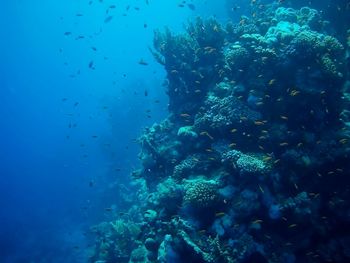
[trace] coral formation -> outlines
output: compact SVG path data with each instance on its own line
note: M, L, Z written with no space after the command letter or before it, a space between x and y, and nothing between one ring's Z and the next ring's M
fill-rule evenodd
M330 34L328 23L317 10L306 7L295 9L272 4L263 9L253 5L254 17L243 17L238 24L229 23L225 27L212 18L208 20L199 19L188 25L184 33L175 35L169 30L155 32L153 55L166 69L168 82L167 90L170 101L168 118L159 124L146 128L139 141L141 145L141 168L133 173L133 180L139 183L140 190L134 192L135 204L128 212L129 216L96 226L97 241L93 260L106 260L110 262L223 262L231 263L250 262L345 262L350 260L349 235L350 210L347 172L349 168L350 118L344 101L348 75L344 43Z

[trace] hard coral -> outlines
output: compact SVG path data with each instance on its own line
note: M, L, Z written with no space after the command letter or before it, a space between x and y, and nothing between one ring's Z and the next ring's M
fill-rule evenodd
M194 127L195 126L198 131L208 130L219 131L224 131L230 128L234 125L250 125L255 121L261 118L260 113L256 112L245 105L239 100L233 96L229 96L224 98L220 98L209 94L204 104L204 111L196 115Z
M142 168L132 173L140 189L135 194L135 202L126 215L96 228L97 239L94 260L104 260L110 262L146 261L157 262L207 262L230 263L257 262L295 262L322 261L347 262L349 246L344 245L349 236L339 237L349 220L349 186L346 173L350 168L349 127L346 106L348 102L344 82L348 78L343 42L326 30L327 21L323 20L320 12L310 8L293 9L280 7L280 2L265 6L253 1L251 5L253 17L241 17L240 23L223 26L214 19L204 20L198 19L189 25L184 33L176 34L167 29L163 32L155 32L154 55L167 71L167 87L170 113L166 121L146 129L140 140L142 150L140 155Z
M211 208L215 206L219 200L218 185L215 181L208 180L204 180L198 179L200 180L191 181L187 182L185 187L184 204L196 208L202 209Z

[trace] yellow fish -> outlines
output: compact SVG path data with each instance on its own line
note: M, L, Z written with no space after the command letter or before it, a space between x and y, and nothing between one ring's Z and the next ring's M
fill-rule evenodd
M221 217L227 214L224 213L226 212L217 212L219 213L215 213L216 218L217 217Z
M271 86L272 85L276 82L276 79L271 79L268 84Z

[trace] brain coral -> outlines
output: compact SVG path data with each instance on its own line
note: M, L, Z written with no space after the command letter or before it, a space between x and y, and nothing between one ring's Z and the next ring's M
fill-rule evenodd
M209 208L213 206L217 203L219 199L218 188L218 184L210 179L209 181L205 180L197 179L199 180L193 181L188 183L185 194L184 199L184 203L185 205L189 205L195 208Z

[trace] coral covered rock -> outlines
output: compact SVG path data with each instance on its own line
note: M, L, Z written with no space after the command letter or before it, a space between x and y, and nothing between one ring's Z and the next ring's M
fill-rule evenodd
M200 180L188 181L185 187L184 204L196 208L204 209L214 207L219 200L218 185L215 181Z
M224 131L231 128L235 125L248 125L261 118L261 115L257 112L251 109L245 105L243 103L233 96L229 96L224 98L221 98L211 95L210 94L204 104L205 111L196 115L195 122L195 128L200 131L207 130L220 131Z
M222 25L213 18L206 20L199 18L188 25L183 33L175 34L168 29L155 33L153 54L165 68L167 75L167 91L170 101L168 119L145 130L140 139L141 149L141 168L132 174L140 183L136 204L128 210L128 217L100 225L97 231L96 254L93 259L112 260L119 262L203 262L233 263L260 262L349 262L348 236L343 229L349 229L349 181L346 175L349 170L350 140L348 105L346 80L349 76L346 65L345 42L326 30L329 23L322 18L322 12L306 7L296 9L276 3L264 6L258 1L251 1L252 17L243 16L237 24Z

